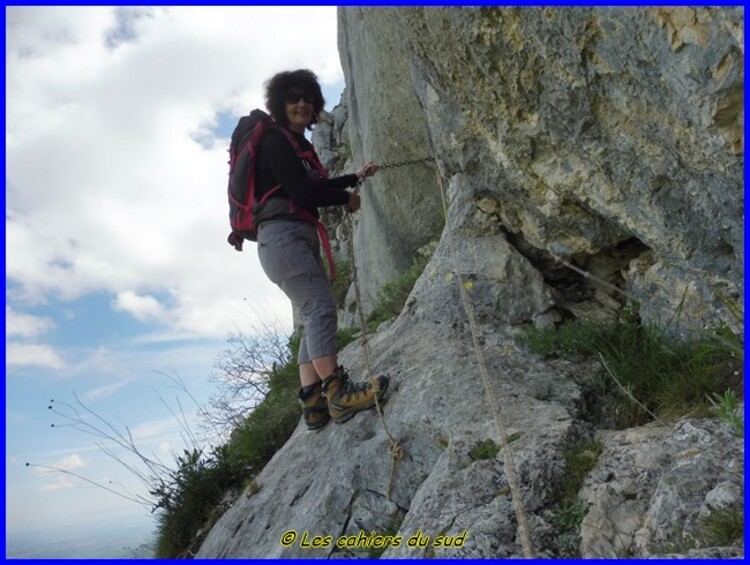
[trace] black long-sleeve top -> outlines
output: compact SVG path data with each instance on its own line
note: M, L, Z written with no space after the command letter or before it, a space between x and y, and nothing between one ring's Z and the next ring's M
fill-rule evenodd
M257 159L256 196L258 200L269 190L279 184L283 185L279 196L285 199L291 198L297 207L305 208L315 216L319 218L318 207L344 205L349 202L349 194L343 189L355 186L358 180L356 175L352 174L331 178L315 178L310 176L284 133L272 128L265 137L260 146ZM301 134L290 130L302 150L313 150L312 144ZM275 217L284 215L268 211ZM278 210L278 206L267 206L268 208ZM260 216L268 215L261 212ZM276 199L276 194L271 199Z

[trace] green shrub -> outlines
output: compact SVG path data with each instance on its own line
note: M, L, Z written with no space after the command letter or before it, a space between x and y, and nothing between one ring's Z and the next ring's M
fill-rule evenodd
M300 381L296 373L287 385L273 393L269 393L266 397L253 411L244 423L236 429L233 435L232 450L250 466L257 473L263 466L289 438L298 424L300 413L297 396Z
M299 336L294 336L289 343L290 355L285 365L274 365L268 380L268 391L263 400L249 415L245 422L235 429L231 441L231 449L254 470L259 471L262 467L284 444L292 434L299 421L300 411L297 399L299 387L299 372L297 364L297 357L299 349Z
M336 336L336 344L339 351L343 349L347 345L352 342L356 340L357 333L359 332L359 328L338 328Z
M296 359L299 348L299 337L289 339L289 355L287 363L274 365L268 377L266 396L239 427L235 429L229 443L215 449L207 456L195 449L177 458L177 470L170 475L153 494L157 497L159 514L157 557L172 558L188 555L197 532L213 519L219 518L215 514L216 506L228 490L244 486L252 474L258 473L291 435L299 422L300 411L297 399L299 376Z
M378 533L383 536L396 536L403 521L405 514L400 511L397 511L390 516L387 522ZM368 559L379 559L388 547L386 544L382 547L374 547L364 550L364 557ZM363 552L363 550L358 550L359 554Z
M158 511L158 525L157 557L164 558L177 557L186 553L194 539L196 532L205 524L215 507L229 489L242 482L245 470L243 462L232 455L226 445L214 449L210 454L206 455L196 449L184 451L183 455L176 457L177 467L161 485L150 493L158 499L154 510Z
M412 289L428 262L430 258L421 256L405 272L383 286L376 299L374 308L368 317L368 331L373 331L380 324L397 316L401 312Z
M197 531L205 531L217 518L217 505L229 489L237 488L253 494L260 490L260 486L252 479L287 441L299 423L301 413L297 399L300 384L297 357L299 349L299 337L295 336L289 339L287 362L273 365L266 383L267 394L241 425L234 429L230 442L205 455L197 450L186 452L177 459L177 470L153 494L158 497L159 520L157 550L157 558L188 557L201 541L196 538ZM353 340L357 329L339 329L336 336L337 346L340 349Z
M564 452L565 465L565 478L561 487L563 498L568 499L576 498L586 476L594 467L600 456L603 448L602 444L596 441L588 441L574 446Z
M345 298L352 281L352 268L350 260L338 260L336 263L336 279L332 285L332 291L336 304L339 309L343 309L345 306Z

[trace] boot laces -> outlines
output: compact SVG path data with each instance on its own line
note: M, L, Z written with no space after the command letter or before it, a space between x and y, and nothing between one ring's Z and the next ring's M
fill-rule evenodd
M356 383L351 381L347 372L344 372L340 379L340 390L342 394L349 395L355 395L359 393L366 393L372 384L368 382L360 382Z

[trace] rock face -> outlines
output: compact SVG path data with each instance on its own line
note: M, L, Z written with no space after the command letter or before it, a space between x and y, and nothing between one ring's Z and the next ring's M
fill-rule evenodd
M647 427L616 432L602 432L598 434L605 448L597 466L588 477L580 496L589 506L581 527L581 556L591 558L662 555L669 552L682 552L694 546L702 528L701 521L714 512L731 510L742 513L744 468L742 464L744 449L741 440L731 435L728 430L715 422L686 420L673 427ZM702 556L722 557L722 552L710 547Z
M679 332L727 318L721 297L742 301L743 217L742 169L743 9L339 9L340 50L347 81L346 100L317 136L331 145L327 158L351 169L369 157L381 163L433 155L436 162L380 172L365 188L353 238L358 269L369 303L379 288L410 264L419 246L440 240L398 319L368 340L373 371L390 374L393 383L384 410L385 423L405 454L392 465L387 434L376 413L358 414L351 422L312 433L300 427L255 480L260 490L243 494L211 530L197 557L295 557L380 555L384 557L516 557L524 554L503 451L481 455L480 445L504 445L497 418L504 422L534 551L540 558L563 555L549 512L559 498L567 448L596 438L604 448L579 497L587 505L578 550L585 557L689 553L684 541L700 529L701 519L715 510L742 507L742 443L718 420L691 420L618 432L595 430L584 419L586 397L576 382L596 368L560 360L542 360L518 347L514 339L521 323L551 324L563 317L608 316L624 303L623 293L639 300L644 318L667 320L683 300ZM458 284L462 284L477 320L489 381L484 385ZM357 381L367 371L364 349L352 343L339 356ZM597 285L555 261L555 255L620 289ZM705 555L741 555L743 548L698 546ZM448 200L448 217L443 217L440 182ZM454 546L434 547L440 534ZM348 130L349 153L340 141ZM501 407L495 414L490 397Z
M715 322L724 297L742 301L743 267L743 10L645 9L350 9L340 11L342 58L347 79L352 150L356 163L369 156L381 161L415 157L432 150L446 178L460 175L477 209L509 235L517 248L554 284L560 279L550 266L552 252L621 287L641 303L645 318L669 320L684 299L682 325L688 327ZM423 166L399 173L384 173L367 189L357 236L357 256L383 268L366 283L369 295L408 263L406 259L421 242L411 233L434 237L440 211L415 201L420 192L428 203L438 199L432 173ZM575 312L568 296L557 307ZM395 253L393 239L403 243L401 253Z
M372 10L365 12L353 9L341 9L339 13L339 40L341 59L347 83L348 128L353 165L350 171L370 159L381 165L432 156L427 137L427 119L414 92L409 60L400 30L390 25L389 10ZM365 312L371 310L377 292L384 284L411 266L419 248L439 237L443 225L442 210L434 169L423 165L384 171L367 181L361 193L363 214L355 215L355 257L359 271L368 272L360 281L362 299Z

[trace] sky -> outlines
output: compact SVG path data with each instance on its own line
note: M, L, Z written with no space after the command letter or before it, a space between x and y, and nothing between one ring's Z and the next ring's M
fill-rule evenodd
M177 376L200 406L216 391L209 378L231 332L250 333L271 325L288 334L292 330L289 300L264 277L252 243L240 254L225 241L229 231L226 193L228 141L238 117L263 104L263 82L280 70L309 67L319 75L329 111L339 102L344 80L337 49L336 7L291 7L6 7L6 463L6 555L62 557L63 546L99 542L109 546L138 545L155 526L149 510L66 473L44 468L61 469L124 493L146 494L136 476L102 450L112 444L70 426L64 415L77 408L82 422L97 425L96 414L120 430L130 430L139 449L168 463L172 452L182 450L185 434L174 414L183 413L194 431L198 429L197 409L187 393L174 385Z

